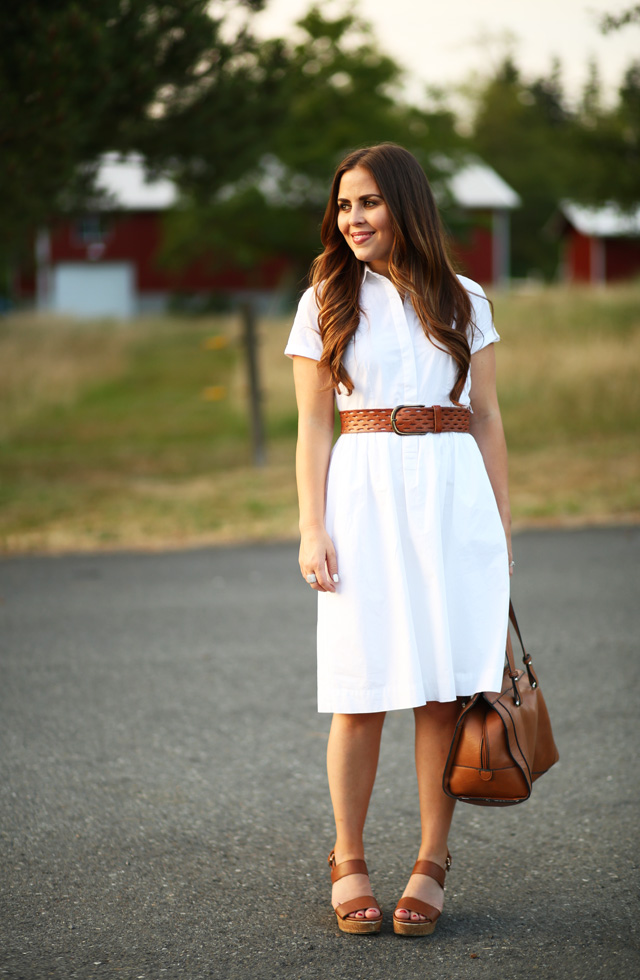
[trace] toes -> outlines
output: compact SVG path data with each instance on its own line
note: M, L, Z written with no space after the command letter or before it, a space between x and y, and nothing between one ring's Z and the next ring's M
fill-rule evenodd
M419 913L413 912L403 908L398 908L395 912L396 918L403 921L409 921L417 923L426 921L426 917Z
M379 909L375 908L369 908L365 910L359 910L355 913L351 913L347 916L348 918L361 920L366 918L369 919L375 919L379 917L380 913Z

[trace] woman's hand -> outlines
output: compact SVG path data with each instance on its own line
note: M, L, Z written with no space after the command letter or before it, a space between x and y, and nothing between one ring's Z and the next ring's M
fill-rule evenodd
M301 540L299 556L299 562L302 576L312 589L322 592L336 592L336 584L339 580L336 553L332 540L324 528L313 526L301 529ZM309 576L315 576L315 581L309 581Z

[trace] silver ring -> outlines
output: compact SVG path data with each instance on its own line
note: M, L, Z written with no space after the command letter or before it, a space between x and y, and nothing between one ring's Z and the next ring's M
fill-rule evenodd
M311 573L306 576L306 582L309 584L313 584L317 582L317 578L315 574L316 573Z
M511 568L515 566L515 561L512 560L509 564L509 568L510 566Z

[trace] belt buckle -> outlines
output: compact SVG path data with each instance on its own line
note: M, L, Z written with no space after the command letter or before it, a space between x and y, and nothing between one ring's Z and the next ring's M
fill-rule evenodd
M421 403L416 405L399 405L394 408L391 413L391 419L390 419L392 428L395 433L400 436L421 435L425 435L427 431L421 432L402 431L398 428L397 421L397 413L404 408L419 408L424 409L427 407Z

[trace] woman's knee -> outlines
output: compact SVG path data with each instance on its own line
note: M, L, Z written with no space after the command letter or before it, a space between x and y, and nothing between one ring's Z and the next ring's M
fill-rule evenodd
M381 730L385 717L386 713L382 712L370 713L334 714L332 723L343 731L353 735L373 733Z

